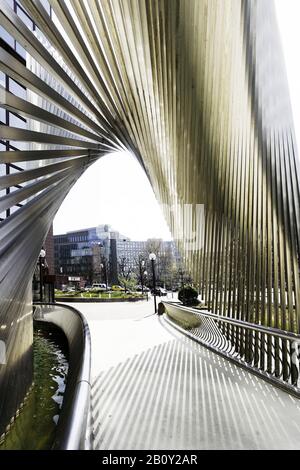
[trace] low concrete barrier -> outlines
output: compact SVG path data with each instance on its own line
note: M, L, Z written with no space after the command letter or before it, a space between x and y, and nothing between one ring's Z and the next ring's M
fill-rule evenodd
M34 321L51 323L62 330L67 339L69 351L69 368L61 413L58 421L56 437L53 447L55 449L73 450L84 449L92 449L90 415L90 405L91 383L90 379L91 359L91 345L90 334L87 322L80 312L73 307L59 304L35 304Z

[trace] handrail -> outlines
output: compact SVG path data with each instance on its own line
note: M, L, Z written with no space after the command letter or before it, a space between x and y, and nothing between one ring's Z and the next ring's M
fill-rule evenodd
M177 330L208 348L247 369L299 398L300 394L300 335L278 329L250 323L218 315L202 310L184 306L180 303L162 300L167 315L163 317L166 322ZM200 326L194 327L195 322L191 320L190 327L184 328L175 322L182 320L188 325L189 319L187 314L198 317Z
M65 393L57 427L56 437L53 447L55 449L71 450L88 449L92 448L92 444L90 434L91 429L90 422L90 405L91 383L90 377L91 363L91 343L89 327L84 317L78 310L73 307L57 303L46 303L48 304L35 303L35 307L34 320L51 323L61 329L67 338L69 349L69 368Z
M231 324L243 327L243 328L252 330L267 334L271 334L274 336L284 339L296 341L298 343L300 343L300 335L295 333L271 327L264 327L266 326L251 323L236 319L230 318L220 315L214 314L205 310L196 309L192 307L187 307L177 302L168 301L162 300L163 305L173 305L178 307L182 310L186 310L187 312L191 312L195 314L200 314L206 317L212 318L222 322Z

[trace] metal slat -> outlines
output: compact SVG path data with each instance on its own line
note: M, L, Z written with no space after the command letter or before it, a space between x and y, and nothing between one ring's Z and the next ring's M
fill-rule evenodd
M0 278L8 291L3 298L25 292L25 280L18 277L22 289L13 289L15 268L24 275L33 269L38 252L52 219L65 195L87 167L106 153L120 149L130 151L141 164L147 175L184 259L186 269L191 272L205 302L214 317L205 317L205 331L201 332L212 344L241 357L243 361L290 384L298 382L299 356L290 336L273 335L272 327L289 332L299 333L300 317L300 168L292 120L292 115L273 1L209 0L49 0L53 12L49 15L39 0L21 0L39 30L31 31L5 3L1 2L0 19L3 26L27 50L26 63L1 41L0 54L0 70L27 89L26 99L12 96L7 87L2 97L8 123L8 111L26 116L27 129L0 127L4 151L0 156L7 175L1 177L0 182L5 193L0 206L8 211L0 226ZM196 204L204 204L205 219L203 247L193 244L190 239L197 222ZM8 175L14 162L24 162L25 171ZM13 141L28 142L28 150L22 151L11 145ZM1 316L8 319L11 306L2 301ZM14 213L10 208L28 198L32 199ZM38 247L31 247L29 234L34 235ZM11 187L22 182L25 186L13 192ZM22 315L21 298L15 314ZM19 258L21 247L27 255Z

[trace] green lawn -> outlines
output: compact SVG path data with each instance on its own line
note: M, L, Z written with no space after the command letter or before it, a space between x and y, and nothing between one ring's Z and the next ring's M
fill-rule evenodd
M123 291L119 291L107 292L103 291L89 292L69 292L55 291L55 297L58 298L62 297L75 298L86 298L115 299L127 299L138 298L142 299L146 297L140 293L133 293L135 292L126 293Z

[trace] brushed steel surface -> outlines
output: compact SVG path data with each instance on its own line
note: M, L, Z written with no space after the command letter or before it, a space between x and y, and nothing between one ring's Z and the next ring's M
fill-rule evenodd
M0 401L7 412L1 413L0 434L6 426L8 414L13 415L31 379L20 379L20 398L8 399L6 390L13 377L14 364L30 350L32 338L28 288L41 247L54 216L71 187L92 163L107 152L129 150L141 164L149 179L183 257L187 269L191 271L209 311L225 317L300 334L300 200L299 165L287 82L273 0L99 0L81 1L49 0L54 14L50 17L40 0L19 0L38 28L32 32L4 0L0 5L0 24L27 50L26 65L2 44L0 48L0 69L27 89L26 99L1 94L3 108L23 114L27 120L26 128L0 126L0 139L6 146L0 161L6 165L1 177L0 205L6 212L0 227L0 337L7 345L7 364L0 366ZM237 329L235 343L237 350L249 359L251 351L250 338ZM267 340L266 354L261 355L261 366L269 372L273 366L273 345ZM293 382L299 374L299 353L283 347L288 362L294 353ZM202 227L196 225L196 204L204 204L205 221ZM20 173L8 174L11 162L24 162ZM228 339L233 333L232 326L224 323L222 332ZM279 344L275 343L276 374L279 373ZM204 245L192 238L203 229ZM258 334L254 338L256 364L260 338ZM26 319L28 330L19 330L22 317ZM19 150L9 151L11 143ZM25 186L13 193L19 183ZM284 378L290 374L284 369Z

